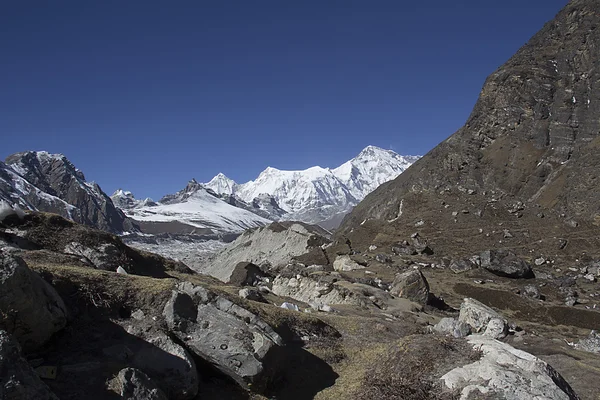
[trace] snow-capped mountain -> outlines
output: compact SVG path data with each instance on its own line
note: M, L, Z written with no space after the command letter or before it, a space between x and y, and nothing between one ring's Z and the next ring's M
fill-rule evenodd
M101 229L117 233L137 229L123 213L115 207L111 200L96 183L86 181L84 174L78 169L62 154L53 154L43 151L29 151L14 154L6 158L5 163L0 163L0 198L12 204L16 204L25 209L52 212L81 223Z
M205 187L211 189L216 193L220 195L233 195L237 190L239 185L234 181L226 176L222 173L218 173L210 182L204 184Z
M230 204L221 199L218 195L203 185L192 179L184 189L174 194L164 196L158 203L151 202L141 205L130 192L117 191L118 199L135 206L124 210L128 216L140 222L143 230L161 231L156 227L161 225L165 226L165 231L170 231L175 233L186 232L193 232L205 234L216 234L241 232L247 229L265 225L272 221L245 209ZM148 225L154 225L151 229Z
M372 146L368 146L360 152L358 156L336 168L332 170L333 174L345 185L353 196L360 201L383 183L394 179L420 158L420 156L402 156L391 150L387 150Z
M270 215L272 219L298 220L311 223L318 223L348 212L368 194L384 182L394 179L420 157L418 156L402 156L392 151L369 145L356 157L334 169L315 166L305 170L293 171L286 171L268 167L255 180L239 185L221 173L204 185L219 194L233 195L246 203L250 203L268 194L276 205L284 210L286 214Z
M156 204L151 198L147 198L143 200L139 200L134 197L133 193L129 191L125 191L121 189L119 189L110 196L113 202L116 206L122 210L126 210L140 207L156 205Z

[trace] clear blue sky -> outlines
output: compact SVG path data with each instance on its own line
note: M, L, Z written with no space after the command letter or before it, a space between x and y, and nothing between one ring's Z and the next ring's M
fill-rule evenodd
M119 187L133 191L136 197L157 197L181 189L191 177L205 182L220 171L241 183L251 179L267 166L299 170L314 165L334 167L352 157L368 144L393 149L401 154L424 154L465 123L486 77L503 63L568 2L564 0L455 0L408 1L394 0L302 0L86 1L1 1L0 7L0 130L2 137L2 158L21 150L42 150L63 153L109 194Z

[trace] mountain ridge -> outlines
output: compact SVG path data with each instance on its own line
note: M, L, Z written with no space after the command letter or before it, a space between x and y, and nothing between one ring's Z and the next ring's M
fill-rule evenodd
M256 179L242 184L237 183L222 173L217 174L213 179L204 185L219 194L233 195L247 203L251 203L260 196L266 194L270 195L280 208L287 212L278 219L291 220L295 219L310 223L317 223L333 218L337 215L347 212L379 185L396 177L417 160L420 156L402 156L392 151L370 145L363 149L357 156L335 168L326 168L315 166L302 170L281 170L270 166L261 172Z
M459 238L450 233L482 232L499 213L515 211L514 229L526 232L529 242L533 242L533 230L539 230L537 239L547 242L553 237L570 237L569 229L584 224L593 230L600 219L600 198L588 194L599 187L595 172L600 166L597 149L600 145L600 123L597 117L600 113L599 69L600 51L600 5L594 1L573 0L563 9L506 62L487 78L472 112L464 126L425 155L403 174L372 192L342 222L338 234L367 242L373 239L375 232L386 230L390 242L414 229L414 224L422 220L441 241L448 241L448 246L456 246ZM488 238L461 237L460 247L479 251ZM511 241L501 237L496 239L505 245ZM445 232L448 238L442 238L437 232ZM591 245L582 243L581 251ZM446 220L445 214L457 213ZM491 237L502 230L487 233Z
M0 198L11 204L16 204L25 209L57 213L67 218L83 224L114 233L137 230L135 224L130 220L115 206L110 198L105 194L97 183L87 181L83 172L78 169L62 154L51 154L45 151L27 151L10 155L0 166Z

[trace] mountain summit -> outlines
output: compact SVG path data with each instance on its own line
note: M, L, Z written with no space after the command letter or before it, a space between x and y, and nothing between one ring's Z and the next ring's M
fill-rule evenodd
M274 219L298 220L310 223L318 223L346 213L369 193L381 184L395 178L419 158L418 156L401 156L390 150L385 150L375 146L368 146L360 152L358 156L333 169L316 166L304 170L290 171L269 167L262 171L255 180L242 184L238 184L220 173L204 186L221 195L233 196L248 204L265 202L265 196L268 195L270 204L275 204L284 211L284 215L270 216Z

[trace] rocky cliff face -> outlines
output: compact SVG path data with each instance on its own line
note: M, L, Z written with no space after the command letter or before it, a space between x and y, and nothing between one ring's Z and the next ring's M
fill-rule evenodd
M35 210L53 212L83 224L112 232L131 231L134 227L133 223L118 209L114 205L111 200L96 183L86 181L84 174L79 170L63 155L44 152L24 152L11 155L6 160L6 168L12 171L4 171L7 193L12 192L7 196L14 200L19 200L27 208ZM17 190L26 186L25 190Z
M588 195L598 187L597 175L600 159L598 149L600 145L600 73L598 69L600 65L600 2L588 0L573 0L563 10L510 59L487 79L472 113L464 126L417 162L395 180L382 186L366 198L343 222L341 229L346 234L366 220L399 221L418 216L421 211L433 204L442 212L447 193L467 194L475 207L482 209L492 200L521 201L527 206L541 207L567 219L597 221L600 217L600 197Z

